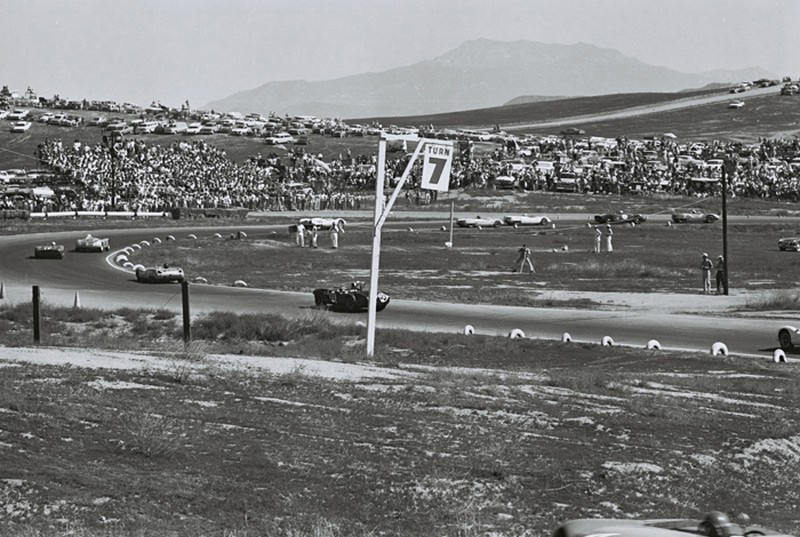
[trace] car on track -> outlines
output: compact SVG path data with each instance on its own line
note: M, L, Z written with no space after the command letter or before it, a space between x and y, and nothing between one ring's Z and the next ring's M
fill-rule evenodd
M496 218L486 218L479 216L471 218L469 217L456 219L456 223L458 227L472 228L495 227L503 226L503 221Z
M12 133L22 133L26 132L30 129L32 125L30 121L17 121L11 124L10 131Z
M34 250L34 257L37 259L63 259L66 251L64 246L55 242L52 242L47 244L36 246Z
M313 291L315 306L337 312L350 313L367 312L369 307L369 291L365 287L365 283L361 281L354 281L348 285L338 288L332 289L318 288ZM376 298L376 311L379 312L386 308L390 300L390 296L382 292L378 292Z
M86 236L76 241L75 251L80 252L101 252L110 250L110 243L108 238L103 238L95 237L88 233Z
M289 232L293 233L297 231L298 224L301 224L308 230L316 226L318 230L329 230L335 226L340 230L341 230L345 227L347 223L345 219L340 217L304 217L299 219L297 224L293 224L289 226Z
M520 215L507 215L503 217L503 223L514 227L525 226L533 226L537 225L542 226L548 226L552 221L548 216L539 216L535 215L533 216L526 214L522 214Z
M711 511L705 515L703 519L669 519L671 518L637 520L633 519L579 519L566 521L553 532L552 537L582 537L597 536L632 537L685 537L689 535L709 537L731 537L735 536L762 537L792 537L761 526L750 524L750 517L742 513L738 514L731 519L727 514L719 511Z
M629 214L620 212L618 213L609 213L599 214L594 216L594 222L598 224L631 224L629 223L640 224L646 221L646 216L641 214Z
M778 246L780 251L793 251L797 252L800 251L800 235L780 238L778 241Z
M183 282L185 277L184 272L181 268L169 266L165 264L161 266L151 267L141 267L136 269L135 274L138 282L147 283L160 283Z
M729 109L738 109L744 107L745 104L744 101L738 100L739 101L734 101L729 103L728 106Z
M671 218L674 223L713 223L719 221L720 217L718 214L709 212L703 212L696 209L692 209L687 211L674 211Z

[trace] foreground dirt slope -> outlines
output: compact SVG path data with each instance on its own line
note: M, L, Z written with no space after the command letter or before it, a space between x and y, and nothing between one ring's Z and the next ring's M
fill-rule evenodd
M800 439L797 371L788 366L752 360L477 337L453 336L418 358L399 345L375 364L205 354L155 355L85 350L0 348L0 457L3 461L0 494L8 508L0 513L0 524L71 524L90 528L114 526L120 536L137 529L158 530L158 535L215 535L224 530L257 531L273 534L310 533L321 524L345 536L379 531L387 535L546 535L564 518L591 516L689 516L713 508L747 511L758 520L787 531L798 531ZM468 345L477 351L469 361L452 358Z

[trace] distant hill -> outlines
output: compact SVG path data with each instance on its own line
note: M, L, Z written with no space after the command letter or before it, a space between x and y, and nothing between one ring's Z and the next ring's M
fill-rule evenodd
M436 58L381 72L360 74L326 81L274 81L207 104L202 108L227 111L291 114L310 114L327 117L405 116L441 113L498 106L523 96L537 95L539 100L547 96L584 96L638 92L673 92L715 83L729 83L775 76L759 68L730 71L718 70L699 73L682 73L668 68L649 65L615 50L584 44L564 45L522 41L506 42L481 39L468 42Z

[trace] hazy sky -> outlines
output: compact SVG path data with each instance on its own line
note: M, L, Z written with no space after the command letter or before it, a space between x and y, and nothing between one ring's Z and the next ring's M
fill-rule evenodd
M112 99L145 105L154 100L176 107L188 98L193 107L276 80L321 80L402 66L440 55L470 39L485 38L506 41L523 40L565 44L582 42L614 49L645 62L687 72L726 68L761 67L781 76L800 77L800 48L797 44L800 21L800 1L794 0L0 0L0 84L23 92L29 85L41 95L59 94L64 98Z

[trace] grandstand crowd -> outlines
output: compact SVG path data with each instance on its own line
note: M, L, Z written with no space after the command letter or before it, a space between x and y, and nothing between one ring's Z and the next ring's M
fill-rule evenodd
M152 144L131 136L112 143L89 144L51 139L42 140L36 153L40 168L53 172L52 192L32 192L25 196L7 190L0 200L0 208L24 209L36 212L83 210L169 211L175 208L244 208L256 211L369 209L376 176L376 156L340 156L327 162L298 146L284 155L253 156L242 164L231 161L223 151L201 139L189 138L165 144ZM730 196L798 199L800 168L800 142L796 139L765 139L753 144L711 141L686 144L668 136L639 140L560 136L513 138L498 133L493 141L478 143L485 150L478 152L472 142L460 142L451 177L451 189L513 188L522 191L549 191L565 189L564 178L573 178L566 186L576 193L644 194L658 192L686 196L711 196L720 194L724 162L736 162L728 170ZM415 169L407 186L408 204L430 202L430 194L419 189L419 169ZM401 176L409 157L406 152L392 153L386 171L389 178ZM424 136L436 134L422 130Z

